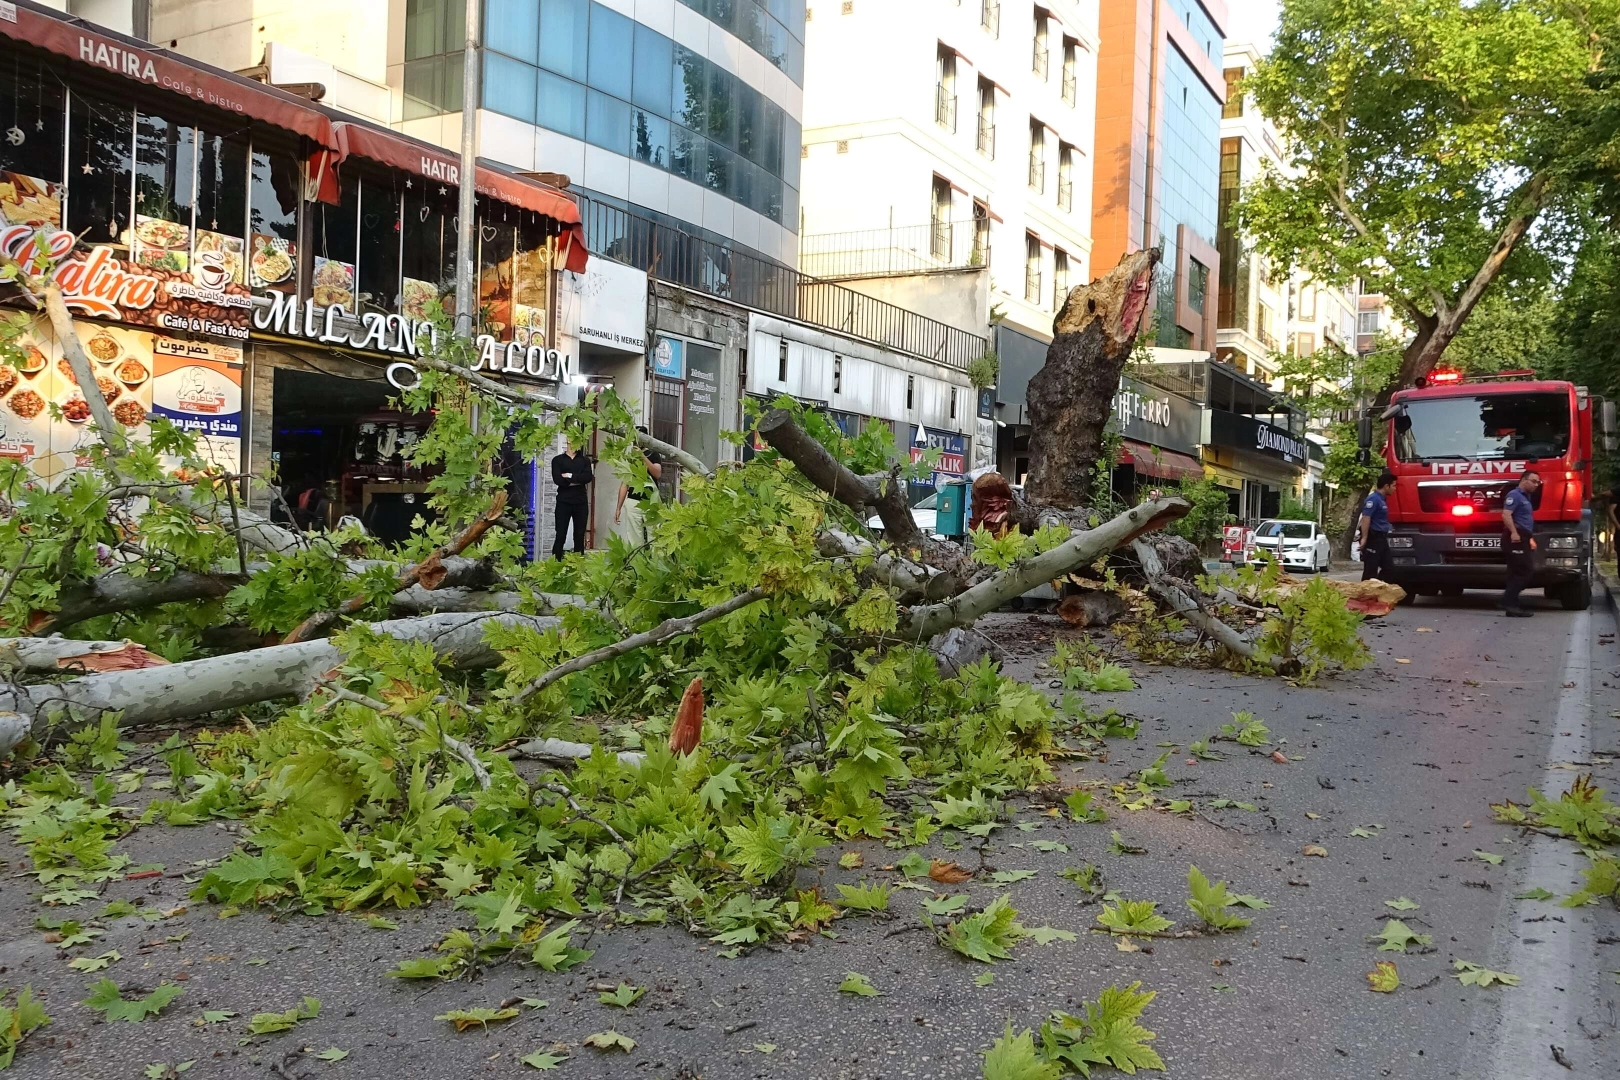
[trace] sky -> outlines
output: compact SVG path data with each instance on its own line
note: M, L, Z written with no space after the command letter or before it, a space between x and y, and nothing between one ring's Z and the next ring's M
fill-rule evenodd
M1260 46L1261 53L1268 52L1270 39L1277 23L1280 0L1229 0L1229 24L1226 40L1239 43L1252 42Z

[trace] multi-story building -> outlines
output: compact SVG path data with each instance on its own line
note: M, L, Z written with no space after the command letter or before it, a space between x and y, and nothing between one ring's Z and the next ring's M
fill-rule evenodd
M980 396L980 466L993 464L995 420L1002 419L1001 456L1009 456L1028 430L1021 425L1024 384L1044 360L1055 314L1070 287L1091 280L1091 205L1098 50L1097 7L1093 0L1050 0L1018 6L996 0L916 0L912 3L828 3L812 3L806 38L804 188L800 269L909 306L977 334L992 328L1002 374L993 395Z

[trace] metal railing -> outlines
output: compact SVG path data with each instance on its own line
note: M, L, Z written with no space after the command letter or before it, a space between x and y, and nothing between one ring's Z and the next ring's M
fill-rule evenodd
M593 256L607 258L648 271L653 278L732 301L738 305L806 323L863 340L902 353L963 369L989 347L986 339L828 281L824 281L727 244L692 235L666 223L654 221L584 195L572 193L581 210L589 250Z
M1066 212L1072 210L1072 180L1059 178L1057 194L1057 202L1060 208Z
M1048 78L1050 51L1038 38L1033 44L1032 57L1032 70L1035 75L1044 82Z
M1029 160L1028 181L1030 188L1038 192L1044 192L1045 188L1044 177L1044 160L1039 156L1032 153Z
M999 38L1000 18L1000 4L991 0L983 0L981 10L981 27L994 36Z
M936 120L938 124L954 133L956 129L956 116L957 98L946 85L936 85Z
M1075 74L1071 71L1067 71L1062 75L1061 93L1063 102L1073 107L1077 100L1077 80Z
M1042 273L1038 267L1030 266L1026 268L1026 283L1025 297L1027 301L1038 304L1041 300L1041 293Z
M980 153L991 159L995 158L995 125L989 117L982 114L978 116L977 127L977 148Z
M822 279L836 279L911 274L984 265L986 252L979 248L974 222L935 220L931 224L800 236L800 271Z

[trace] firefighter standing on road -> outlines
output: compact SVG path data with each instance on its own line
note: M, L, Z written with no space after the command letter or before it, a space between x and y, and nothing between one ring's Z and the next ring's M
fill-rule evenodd
M1533 470L1526 470L1517 486L1509 491L1505 499L1502 513L1504 528L1502 544L1506 556L1507 578L1501 602L1508 617L1531 617L1533 613L1522 609L1519 594L1530 583L1534 570L1533 553L1535 549L1533 509L1530 496L1542 485L1539 474Z
M1359 522L1360 556L1364 565L1362 581L1377 579L1387 582L1392 565L1389 538L1392 529L1386 498L1395 488L1396 478L1390 471L1384 471L1379 477L1375 490L1365 498Z

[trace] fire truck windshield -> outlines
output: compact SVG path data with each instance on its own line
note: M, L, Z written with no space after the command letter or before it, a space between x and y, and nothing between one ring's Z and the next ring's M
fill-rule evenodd
M1404 412L1395 417L1397 455L1401 461L1559 458L1566 454L1570 438L1570 405L1566 395L1551 393L1420 399L1404 403Z

